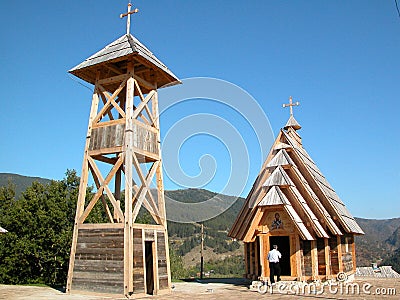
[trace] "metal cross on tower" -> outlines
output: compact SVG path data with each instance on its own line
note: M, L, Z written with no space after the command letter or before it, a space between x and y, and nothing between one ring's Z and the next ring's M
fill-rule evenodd
M136 7L132 12L131 9L132 4L129 1L128 5L128 9L127 13L121 14L120 15L121 20L123 17L127 16L127 35L131 34L130 33L130 15L136 13L140 12L139 11L138 7L137 9Z
M293 106L298 106L301 104L298 101L294 103L293 104L292 97L291 95L289 98L289 104L283 104L283 108L288 107L290 107L290 116L293 116Z

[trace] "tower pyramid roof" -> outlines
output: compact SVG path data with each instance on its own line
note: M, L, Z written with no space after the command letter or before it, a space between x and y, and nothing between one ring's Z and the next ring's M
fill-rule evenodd
M103 67L109 71L116 71L117 75L119 69L124 70L128 61L133 61L135 64L135 72L148 73L154 73L147 76L155 79L158 87L168 86L180 83L179 79L175 76L171 70L164 64L145 46L136 38L130 34L125 34L109 44L76 66L72 68L69 72L86 81L93 84L95 83L97 70L102 67Z

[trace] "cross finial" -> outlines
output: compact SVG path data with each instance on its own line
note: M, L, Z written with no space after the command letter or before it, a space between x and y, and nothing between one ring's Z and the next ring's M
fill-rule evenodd
M120 15L121 20L123 17L127 16L127 35L131 34L130 33L130 15L136 13L140 11L136 8L132 11L131 12L131 7L132 5L129 1L128 5L128 9L127 13L121 14Z
M292 97L291 95L289 98L289 104L283 104L283 108L288 107L290 107L290 116L293 116L293 106L298 106L301 104L298 101L294 103L293 104Z

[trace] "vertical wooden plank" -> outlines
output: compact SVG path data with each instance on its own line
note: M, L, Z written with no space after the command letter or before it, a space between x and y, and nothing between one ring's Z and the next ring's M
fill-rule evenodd
M260 257L261 271L261 277L266 277L266 253L264 250L265 238L265 234L263 234L259 236L260 243L259 248Z
M331 277L331 272L330 263L331 261L330 256L330 252L329 239L328 238L324 238L325 253L325 257L326 275L326 279L330 279Z
M351 237L351 246L352 257L353 267L352 271L355 272L356 272L356 256L355 241L354 234L352 234Z
M119 168L115 176L115 188L114 190L115 194L115 198L118 206L120 206L121 190L121 168ZM114 207L113 219L114 217L115 222L119 223L120 221L116 212L116 210Z
M87 132L82 167L78 198L75 219L72 242L70 256L69 267L68 271L67 280L66 293L70 293L72 284L73 273L78 235L78 222L84 210L85 199L86 195L86 191L88 180L88 173L89 169L88 156L89 156L88 152L89 148L92 129L93 125L93 121L97 114L98 109L99 99L97 92L97 86L99 77L99 73L98 71L96 77L97 75L94 91L92 96L92 100Z
M146 294L147 292L147 270L146 268L147 264L146 255L145 238L145 230L143 227L141 231L142 233L142 243L143 255L143 270L144 284L144 288Z
M337 237L336 235L337 241L337 248L338 260L339 272L343 272L344 268L343 269L342 252L342 248L341 237L339 234Z
M249 244L245 242L244 243L244 252L245 268L245 277L248 278L248 277L249 271L248 273L249 267L249 258L248 260Z
M293 234L289 236L290 246L290 258L291 276L296 276L297 272L296 265L297 267L296 251L296 247L295 234L294 236Z
M153 271L154 277L154 294L157 295L159 290L159 282L158 263L158 234L156 230L154 230L154 237L153 250L152 248L153 253L154 267Z
M133 178L133 123L134 99L134 81L133 74L134 70L133 63L129 61L127 69L127 73L133 75L127 80L126 93L126 110L125 139L125 143L124 147L125 151L125 213L124 236L124 291L125 295L129 295L129 293L133 292L133 226L132 228L133 220L132 216L133 194L132 180Z
M159 208L161 222L165 229L164 233L165 241L166 260L168 277L168 286L171 290L171 275L170 264L169 247L167 227L166 214L165 205L164 190L162 170L162 165L160 141L161 141L160 134L159 110L158 105L158 98L157 83L153 83L155 87L151 105L154 122L153 125L157 130L156 140L154 144L157 150L154 151L154 153L158 153L159 157L159 163L157 167L156 173L156 177L158 198L158 210Z
M256 236L254 243L254 247L255 263L255 275L258 276L259 276L260 272L259 267L260 263L259 262L259 255L260 257L259 250L259 236Z
M250 278L252 278L254 274L254 242L250 242L249 244L250 250Z
M302 265L301 261L302 261L300 245L300 236L297 234L295 234L295 242L296 260L296 275L298 280L301 281L302 279Z
M269 235L266 235L264 239L264 246L265 246L264 250L266 254L266 259L267 257L267 255L270 250L270 242ZM270 274L269 261L266 261L266 276L268 276L269 278Z
M318 270L318 256L317 245L317 241L315 240L311 240L311 254L312 272L312 276L313 280L317 280L319 279Z

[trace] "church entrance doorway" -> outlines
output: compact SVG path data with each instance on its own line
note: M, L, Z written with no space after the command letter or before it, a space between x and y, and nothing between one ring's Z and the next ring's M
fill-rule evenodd
M290 243L289 236L270 236L269 240L270 244L270 251L273 247L273 245L277 245L279 250L282 255L282 257L280 261L281 273L282 276L291 276L290 257Z

